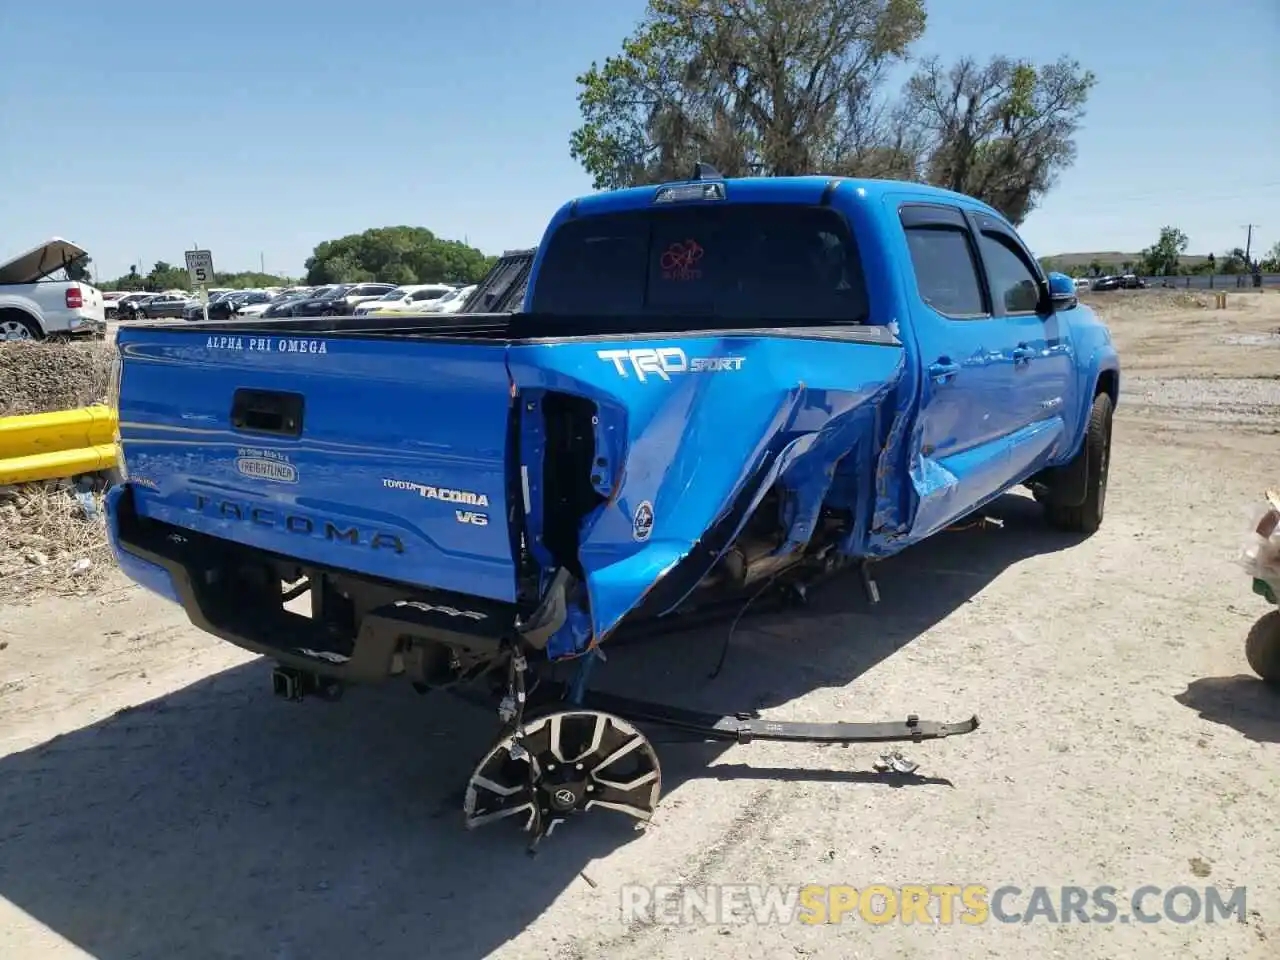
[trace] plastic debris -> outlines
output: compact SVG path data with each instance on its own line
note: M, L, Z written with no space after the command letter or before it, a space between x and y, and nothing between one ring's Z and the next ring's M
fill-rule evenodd
M77 490L75 493L75 498L82 514L86 520L97 520L99 511L98 505L91 491Z
M73 563L71 571L73 575L78 576L84 575L90 571L92 567L92 561L88 558L79 558Z
M1271 588L1273 593L1280 593L1280 490L1268 490L1265 496L1265 501L1255 512L1252 526L1238 558L1240 565L1255 579L1261 581Z
M918 769L919 764L906 758L900 751L895 750L880 755L879 759L872 765L877 772L891 772L899 774L912 774Z

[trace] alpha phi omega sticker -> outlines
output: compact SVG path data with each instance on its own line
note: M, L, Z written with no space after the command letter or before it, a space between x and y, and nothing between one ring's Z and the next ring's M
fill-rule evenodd
M633 518L633 539L640 542L647 541L651 534L654 522L654 511L651 503L647 500L640 503L635 510Z

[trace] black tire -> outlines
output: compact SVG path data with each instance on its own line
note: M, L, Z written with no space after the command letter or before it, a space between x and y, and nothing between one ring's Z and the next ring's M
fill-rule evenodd
M1280 686L1280 609L1264 615L1253 626L1246 639L1246 657L1251 668L1260 677L1269 684Z
M26 340L39 341L44 340L46 335L38 323L23 311L14 309L0 310L0 342L7 340Z
M1090 535L1098 530L1104 517L1109 472L1113 411L1112 401L1107 393L1099 393L1094 399L1090 414L1088 429L1082 449L1078 455L1086 458L1086 497L1078 507L1049 503L1045 505L1047 519L1053 526L1068 532Z

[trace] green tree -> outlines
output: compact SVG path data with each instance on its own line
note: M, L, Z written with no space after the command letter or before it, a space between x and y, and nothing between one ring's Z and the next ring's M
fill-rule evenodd
M424 227L396 226L371 229L318 244L306 262L306 281L311 284L376 280L394 283L473 282L482 278L494 259L461 242L440 239Z
M185 267L177 267L165 261L159 261L154 264L152 271L144 276L138 274L136 265L131 266L128 273L114 279L100 281L99 285L103 290L146 291L155 292L170 289L190 289L190 277ZM290 278L253 271L216 273L210 286L237 289L246 289L273 286L289 286L295 282Z
M1236 247L1217 257L1217 273L1232 275L1249 272L1250 266L1249 262L1246 258L1244 248Z
M1163 226L1161 230L1157 242L1142 251L1141 262L1144 272L1152 276L1177 275L1179 266L1179 258L1186 251L1189 241L1185 233L1173 226Z
M189 284L189 276L185 267L180 268L164 261L157 261L145 280L145 288L150 291L160 291L172 289L186 289Z
M649 0L645 16L617 55L595 64L577 78L583 125L571 134L570 153L591 175L598 190L684 177L697 159L710 162L727 175L786 175L848 165L873 149L878 162L894 162L893 141L880 135L884 110L879 96L885 70L906 57L910 45L922 35L926 19L923 0Z
M1261 261L1261 270L1268 273L1280 272L1280 241L1277 241L1264 256Z
M923 0L649 0L646 15L617 55L591 67L578 78L582 125L570 135L570 153L592 175L595 188L609 189L685 177L695 160L707 160L728 176L816 173L920 179L980 197L1019 223L1075 158L1074 136L1095 78L1066 57L1043 67L1001 56L981 65L968 57L948 68L936 59L924 61L895 106L883 90L888 69L907 59L911 45L923 34L926 20Z
M1074 139L1096 78L1067 56L1040 68L1027 61L997 55L983 65L967 56L948 68L937 57L926 60L908 83L899 112L902 140L914 144L920 160L921 180L985 200L1018 225L1054 185L1060 173L1071 166L1077 153Z

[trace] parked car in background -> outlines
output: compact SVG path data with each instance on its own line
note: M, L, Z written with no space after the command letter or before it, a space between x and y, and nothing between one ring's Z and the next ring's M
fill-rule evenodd
M1132 274L1126 274L1121 279L1121 285L1123 289L1144 289L1148 286L1144 279Z
M152 293L135 291L126 293L111 302L104 304L106 318L110 320L121 319L132 316L132 304L154 297Z
M202 320L204 316L204 304L196 297L189 300L185 307L183 314L183 319L190 321ZM243 291L225 290L216 294L210 294L208 298L208 305L212 314L215 305Z
M355 284L336 284L321 289L288 305L288 312L280 315L300 317L330 316L345 313L346 305L342 298L349 291L354 288Z
M270 319L274 318L296 316L298 307L303 304L315 300L321 300L344 285L333 284L316 287L307 292L289 297L269 306L260 316Z
M302 300L293 305L291 315L301 317L330 316L350 316L356 305L379 298L396 288L392 283L372 283L339 284L320 295Z
M397 285L388 283L370 282L355 285L341 296L341 300L344 305L341 312L346 315L351 315L355 308L365 303L377 300L397 289Z
M401 285L377 299L363 302L354 308L353 315L360 316L375 313L419 313L429 308L430 304L455 291L453 285L442 284Z
M308 296L308 292L292 292L284 291L273 296L264 302L249 303L239 308L238 314L243 317L258 317L263 316L274 307L299 300Z
M105 332L106 316L101 292L90 284L65 278L65 267L87 256L86 251L70 241L56 237L0 265L0 340L39 340L52 335L100 335ZM56 273L62 273L64 279L48 279Z
M234 291L224 296L215 304L210 305L209 318L223 320L240 315L245 308L252 305L268 305L273 297L265 291L261 290Z
M460 312L462 307L470 296L476 289L477 285L469 285L454 290L428 306L425 312L434 313L445 313L450 314Z
M141 320L163 318L181 319L186 309L193 301L188 295L178 296L167 294L162 294L143 302L139 302L133 309L133 319Z
M118 314L120 304L128 298L141 296L138 292L122 291L103 292L103 306L106 320L115 320Z
M1120 289L1121 285L1121 278L1113 276L1102 276L1092 280L1090 286L1091 290L1095 292L1100 292Z
M154 292L141 292L128 295L117 301L116 310L118 319L125 321L136 319L138 307L146 303L158 299L161 295Z

